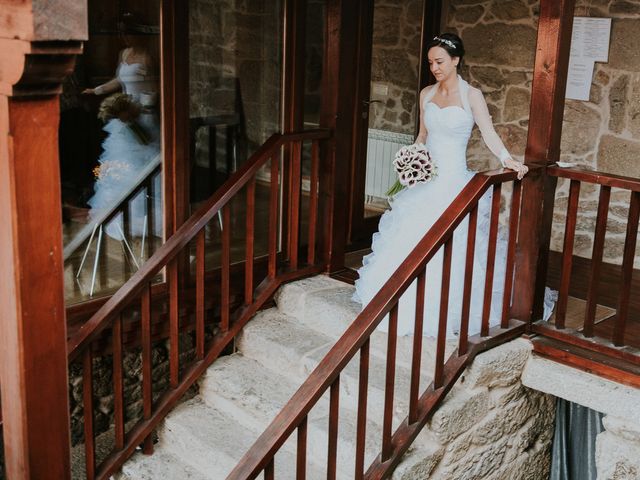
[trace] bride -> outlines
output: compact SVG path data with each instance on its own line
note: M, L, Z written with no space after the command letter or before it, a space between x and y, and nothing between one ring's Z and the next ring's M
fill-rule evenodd
M465 52L461 39L455 34L445 33L435 37L428 45L428 63L437 83L422 90L420 94L420 128L416 143L424 143L438 169L438 175L432 180L401 191L391 201L392 208L381 217L378 233L374 234L372 241L372 253L366 256L359 271L354 298L365 306L380 289L434 223L475 174L466 167L466 149L474 124L478 125L485 144L500 160L503 166L516 171L520 180L527 172L527 166L513 159L496 133L482 91L471 86L457 74ZM489 228L490 192L481 199L478 218L469 330L470 335L480 333ZM465 272L467 224L466 219L454 233L447 333L449 339L459 334L462 300L462 286ZM442 248L427 266L424 323L424 336L436 336L439 314L443 253ZM500 323L505 270L506 241L498 239L490 319L492 327ZM415 320L415 280L400 300L398 315L398 335L412 334ZM386 321L379 327L386 331Z

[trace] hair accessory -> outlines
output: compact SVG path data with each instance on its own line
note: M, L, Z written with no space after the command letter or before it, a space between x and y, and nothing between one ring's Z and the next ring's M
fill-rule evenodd
M456 49L456 45L450 40L442 38L438 36L434 36L433 40L438 41L445 44L451 48L454 49Z

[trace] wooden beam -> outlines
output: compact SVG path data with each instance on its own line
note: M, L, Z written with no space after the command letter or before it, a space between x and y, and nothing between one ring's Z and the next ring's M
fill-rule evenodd
M541 0L527 144L524 163L547 165L556 161L559 157L565 94L575 0ZM514 317L528 321L541 315L544 291L556 181L555 177L547 177L543 172L543 176L526 178L523 182L523 202L517 252L516 275L514 290Z

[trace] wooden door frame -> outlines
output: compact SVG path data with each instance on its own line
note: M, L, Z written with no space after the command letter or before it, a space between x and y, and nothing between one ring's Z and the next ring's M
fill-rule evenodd
M370 99L373 24L374 0L358 0L360 12L356 30L357 41L356 56L356 81L355 100L352 114L353 130L351 142L350 169L348 208L349 214L347 232L347 241L353 249L369 246L371 235L377 231L380 215L364 218L364 211L368 117L368 106L366 111L364 103ZM421 24L420 58L416 91L418 95L420 90L434 81L429 71L425 49L431 38L440 32L442 21L442 0L423 0L423 6ZM419 110L417 111L415 133L417 134L419 122ZM362 116L367 113L366 122Z

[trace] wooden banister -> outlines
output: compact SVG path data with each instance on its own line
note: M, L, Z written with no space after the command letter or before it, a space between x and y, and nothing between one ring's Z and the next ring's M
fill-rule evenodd
M440 217L384 285L352 323L307 379L261 435L227 478L231 480L243 480L255 478L270 465L275 455L292 433L303 425L311 410L328 389L333 393L341 373L356 354L360 352L360 387L358 415L356 462L355 478L374 478L369 476L373 470L390 468L398 462L426 421L425 409L416 407L420 403L422 407L432 401L431 408L438 402L423 396L416 400L418 382L414 373L410 408L411 426L407 419L392 436L391 429L391 413L393 409L393 373L395 369L395 324L398 302L403 293L416 278L420 278L424 287L424 269L442 246L446 246L445 258L450 259L452 247L451 239L456 229L471 211L475 212L480 199L492 186L517 179L515 173L504 169L476 175L467 185ZM385 409L381 455L364 477L362 473L364 456L363 450L366 410L366 390L370 336L387 314L390 314L385 402ZM455 381L468 359L480 350L476 339L466 354L450 359L446 363L442 357L437 364L438 384L431 387L440 400ZM511 322L508 329L499 330L502 334L525 328L522 322ZM441 319L440 332L446 329L446 309ZM419 327L421 327L422 313L418 308ZM329 474L334 471L335 466L331 462ZM444 354L444 345L441 345L441 358ZM449 262L445 261L445 277ZM533 165L533 175L539 169ZM420 293L416 296L421 299L425 293ZM329 459L333 458L329 450Z
M68 340L67 348L70 361L74 359L79 351L86 347L109 324L108 319L119 313L134 299L140 294L146 283L150 282L181 250L191 242L202 229L227 203L235 195L252 179L259 170L285 142L295 142L303 140L319 140L329 138L329 133L325 130L313 130L308 132L285 134L274 134L255 152L251 159L235 172L213 196L202 205L190 219L186 221L126 283Z

